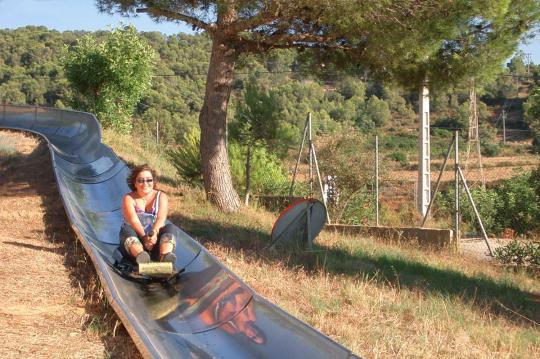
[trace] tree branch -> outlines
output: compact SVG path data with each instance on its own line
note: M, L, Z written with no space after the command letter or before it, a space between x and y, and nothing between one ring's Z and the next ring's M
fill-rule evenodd
M215 31L216 25L212 23L210 24L200 20L194 17L168 10L156 7L149 7L145 9L147 13L155 17L165 17L169 19L173 19L185 22L194 26L198 28L202 29L211 33Z

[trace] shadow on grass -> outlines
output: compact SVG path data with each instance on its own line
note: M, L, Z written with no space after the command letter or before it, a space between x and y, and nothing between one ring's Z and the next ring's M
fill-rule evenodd
M469 276L459 271L450 269L442 269L396 255L372 254L358 249L354 254L338 249L315 245L313 252L295 251L277 251L269 252L263 250L270 240L269 232L233 225L225 225L209 220L196 220L180 215L173 215L171 220L200 241L203 245L208 242L215 242L235 250L242 249L271 261L284 262L291 268L301 266L310 271L319 271L323 269L329 273L353 276L364 275L383 287L387 285L423 292L427 294L436 294L468 303L482 312L486 311L496 316L505 318L526 327L537 326L540 321L540 295L523 291L512 284L495 280L486 276Z
M49 151L44 141L40 141L40 143L33 152L27 155L17 154L16 160L2 161L0 167L1 172L10 196L27 196L36 193L40 196L42 209L44 210L45 238L59 246L52 251L64 256L64 265L68 271L71 285L78 290L83 287L84 295L85 311L89 316L83 326L87 330L98 328L96 332L103 343L108 357L120 357L141 358L139 353L125 329L116 332L116 336L110 335L117 318L112 308L107 305L102 293L96 272L90 259L72 231L56 186ZM40 247L21 243L6 242L10 244L40 250L44 249ZM107 333L103 332L106 327Z

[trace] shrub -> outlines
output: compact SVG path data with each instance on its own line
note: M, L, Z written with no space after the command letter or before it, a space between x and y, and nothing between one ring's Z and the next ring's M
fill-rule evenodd
M481 154L484 156L491 157L495 157L499 155L501 149L500 145L496 143L489 142L487 143L482 143L481 146Z
M498 233L504 228L498 220L498 212L501 207L500 200L497 192L493 189L484 189L481 187L471 189L471 194L476 207L479 213L486 232L491 233ZM464 189L460 187L460 208L462 221L472 225L478 225L476 216ZM455 192L454 187L450 187L447 191L443 192L438 203L438 211L445 213L453 213L455 200Z
M476 188L471 190L474 202L479 212L485 228L488 233L499 233L505 228L509 228L521 235L540 230L540 168L531 173L527 173L502 182L498 187L491 189ZM475 215L463 188L460 194L460 204L463 221L471 224L476 222ZM452 213L454 206L454 187L443 192L437 208L444 213Z
M505 227L512 228L519 234L525 234L540 228L540 208L538 192L538 184L530 173L522 174L505 181L496 189L501 202L498 212L497 221Z
M169 160L175 168L180 178L187 183L196 186L202 186L203 182L202 173L202 166L199 146L200 142L200 133L198 129L194 129L191 131L186 133L178 149L169 151L167 153Z
M275 155L268 153L263 147L255 147L251 163L251 190L255 193L283 193L288 187L288 182L286 171L281 164ZM178 174L182 180L189 184L197 186L202 186L203 181L202 176L202 167L199 147L200 139L200 133L198 129L194 129L185 135L183 140L178 149L169 151L168 156L170 161L177 171ZM245 148L239 144L233 142L229 144L228 150L231 172L235 186L238 188L245 188Z
M341 215L337 218L334 219L340 223L356 225L366 225L374 221L375 215L375 208L373 194L365 187L350 196L344 207L342 208Z
M513 241L506 245L506 246L495 249L495 257L504 264L511 264L519 266L526 266L533 269L540 269L540 243L513 240Z
M276 156L270 153L263 147L254 147L251 162L251 190L253 193L276 194L282 194L287 193L289 186L289 182L286 171L282 164ZM229 158L231 167L231 171L234 183L237 188L245 189L246 183L246 170L245 166L246 158L246 148L237 143L230 143L229 148Z
M408 162L406 153L405 153L401 151L396 151L389 154L388 157L392 160L400 163L401 167L402 165L403 167L408 166L409 162Z

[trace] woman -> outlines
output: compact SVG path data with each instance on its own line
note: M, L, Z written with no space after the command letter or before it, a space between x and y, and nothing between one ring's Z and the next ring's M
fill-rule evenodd
M166 223L168 210L168 200L167 195L156 188L157 177L155 171L146 165L134 167L127 180L129 186L132 191L124 196L122 204L124 222L120 231L121 248L138 263L148 263L151 259L174 263L176 259L174 252L175 247L174 226L170 223Z

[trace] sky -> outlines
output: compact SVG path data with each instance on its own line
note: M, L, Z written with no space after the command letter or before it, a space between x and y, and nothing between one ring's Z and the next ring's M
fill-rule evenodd
M115 27L121 23L134 25L140 31L157 31L167 35L183 32L191 33L191 28L183 24L169 22L155 23L145 14L140 14L135 18L127 18L117 15L111 15L99 13L95 4L95 0L0 0L0 29L13 29L27 25L42 26L60 31L73 30L86 30L91 31L100 30L107 30L110 26ZM540 64L540 36L531 40L526 44L520 45L520 49L529 55L533 63Z

